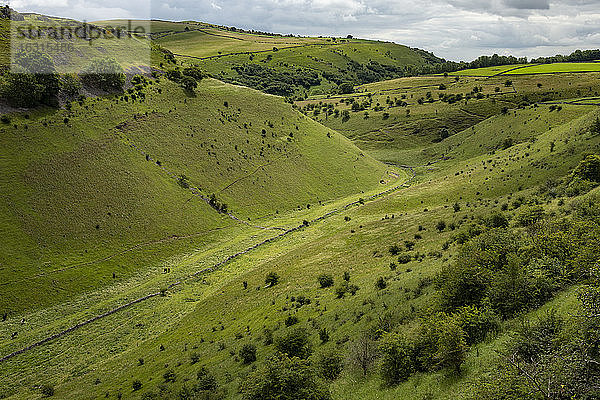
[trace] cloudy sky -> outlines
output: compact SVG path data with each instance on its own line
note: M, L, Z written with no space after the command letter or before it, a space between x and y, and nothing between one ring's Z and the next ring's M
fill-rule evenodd
M89 21L113 18L151 18L177 20L194 20L272 32L308 35L328 35L345 36L351 33L356 37L391 41L432 51L438 56L453 60L470 60L482 54L509 54L532 57L569 53L576 49L600 48L600 0L337 0L114 0L12 0L8 3L19 11L32 11Z

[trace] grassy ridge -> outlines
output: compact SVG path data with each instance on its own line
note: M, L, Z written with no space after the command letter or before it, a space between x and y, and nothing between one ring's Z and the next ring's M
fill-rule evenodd
M3 181L2 230L7 234L2 246L1 266L5 291L1 308L14 313L33 307L58 302L84 290L108 284L128 276L140 269L155 266L174 253L171 243L162 255L163 240L206 232L235 223L184 188L175 178L185 175L187 185L200 188L205 197L214 193L242 218L251 219L304 208L354 193L375 188L392 179L387 168L361 152L346 139L307 119L277 98L211 81L205 81L194 97L189 97L176 85L164 82L147 87L145 102L120 99L89 99L67 111L32 113L30 117L13 116L12 123L1 127ZM137 252L107 259L111 255L144 243L156 243L141 255ZM22 285L32 285L40 294L35 297L27 296Z

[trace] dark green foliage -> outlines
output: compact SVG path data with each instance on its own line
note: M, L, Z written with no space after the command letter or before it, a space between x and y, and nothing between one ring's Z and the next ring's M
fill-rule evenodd
M54 388L52 385L46 384L41 386L40 391L43 397L50 397L54 396L55 392Z
M376 289L381 290L385 289L387 287L387 283L384 277L379 277L376 282L375 285Z
M414 347L403 335L392 333L388 333L383 336L380 341L379 349L381 356L381 375L385 384L391 386L402 382L408 379L415 370L414 355Z
M195 81L200 82L206 75L199 67L195 66L192 66L185 68L182 73L185 76L193 78Z
M398 263L401 264L405 264L409 263L412 259L412 258L410 254L403 254L398 257Z
M293 94L295 90L302 88L308 88L321 84L321 79L317 73L313 71L299 68L292 71L280 72L272 68L257 64L251 63L246 65L235 66L234 69L238 74L237 81L247 86L272 94L283 96L289 96Z
M402 249L397 244L393 244L395 245L390 246L389 250L390 254L394 256L398 255L401 251Z
M198 82L192 77L188 76L184 76L180 81L181 86L187 91L192 92L197 88L198 84Z
M343 369L343 358L338 351L334 350L328 350L318 355L317 362L317 367L321 376L328 380L334 380L338 378L341 373Z
M318 378L316 373L307 361L279 353L266 360L265 364L249 375L241 385L240 390L243 399L248 400L329 400L331 396L326 386Z
M288 328L289 327L298 323L299 321L296 315L290 315L286 318L285 323L285 324Z
M324 327L319 330L319 337L321 341L322 345L323 344L328 342L330 338L327 328Z
M439 220L436 225L436 229L440 232L444 231L446 228L446 222L442 220Z
M354 87L353 83L349 82L345 82L341 84L340 84L338 88L338 93L341 94L349 94L354 93Z
M328 288L333 286L334 284L334 280L332 276L328 274L322 274L318 277L318 281L321 288Z
M80 93L82 85L80 80L78 76L74 74L68 74L61 76L61 83L60 81L61 90L64 94L71 98L75 97Z
M468 306L459 310L454 316L465 333L466 345L472 345L483 341L486 337L489 334L498 332L500 328L500 321L497 315L488 307L485 308L472 306Z
M573 173L575 176L588 181L600 183L600 155L594 154L596 155L590 155L580 162L580 163Z
M163 377L164 381L168 383L171 382L171 383L176 381L176 375L174 371L175 370L170 369L164 372Z
M269 287L271 287L277 285L279 282L280 278L278 274L274 272L269 272L271 273L268 273L265 279L265 284Z
M38 51L27 52L23 51L16 54L14 58L14 64L11 73L7 74L6 80L1 89L1 94L10 104L20 107L34 107L42 104L52 106L58 105L57 97L60 87L60 80L52 60L49 56Z
M142 383L141 381L136 379L132 383L132 387L133 391L137 391L141 389L142 387Z
M349 289L349 285L347 281L345 281L341 283L336 287L335 292L337 298L343 298L346 293L347 293Z
M525 227L531 226L545 217L545 209L541 206L531 206L518 211L520 212L516 215L516 219L519 225Z
M82 80L87 84L101 89L107 91L121 91L125 82L125 75L121 66L114 58L94 58L91 62L82 72Z
M488 227L493 228L506 228L509 226L509 222L507 218L501 213L499 212L495 212L490 215L490 216L486 218L485 222Z
M197 373L197 383L196 385L199 390L204 391L213 391L217 389L218 385L215 377L203 366Z
M278 351L291 357L297 357L303 359L308 358L312 352L312 346L307 331L303 328L297 327L280 336L275 339L275 347Z
M256 346L252 344L247 344L243 345L239 352L239 354L240 358L244 364L249 364L255 362L257 358L257 354L256 356L257 351Z

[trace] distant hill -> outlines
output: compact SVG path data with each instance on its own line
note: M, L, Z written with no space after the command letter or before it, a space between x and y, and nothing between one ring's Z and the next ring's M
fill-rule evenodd
M343 83L361 84L415 74L425 67L445 62L424 50L411 48L393 43L346 38L302 37L245 32L232 27L222 27L195 22L178 22L152 21L152 37L155 42L174 53L178 59L187 64L197 64L217 78L227 82L243 84L270 93L285 96L303 97L310 94L343 92ZM110 20L98 24L111 24Z

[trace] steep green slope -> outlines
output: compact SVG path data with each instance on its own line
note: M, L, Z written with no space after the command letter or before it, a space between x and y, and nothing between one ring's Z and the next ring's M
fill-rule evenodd
M0 127L2 181L1 224L4 239L1 244L0 263L3 293L0 308L12 313L61 301L82 291L114 282L153 266L158 274L161 260L207 240L201 235L239 222L219 213L205 201L213 193L237 215L249 220L269 214L282 213L377 187L390 180L386 167L361 152L346 139L297 113L280 99L207 79L192 97L170 81L152 84L138 92L108 99L96 98L73 104L70 111L41 111L22 116L14 115L11 122ZM192 192L197 187L202 198Z

